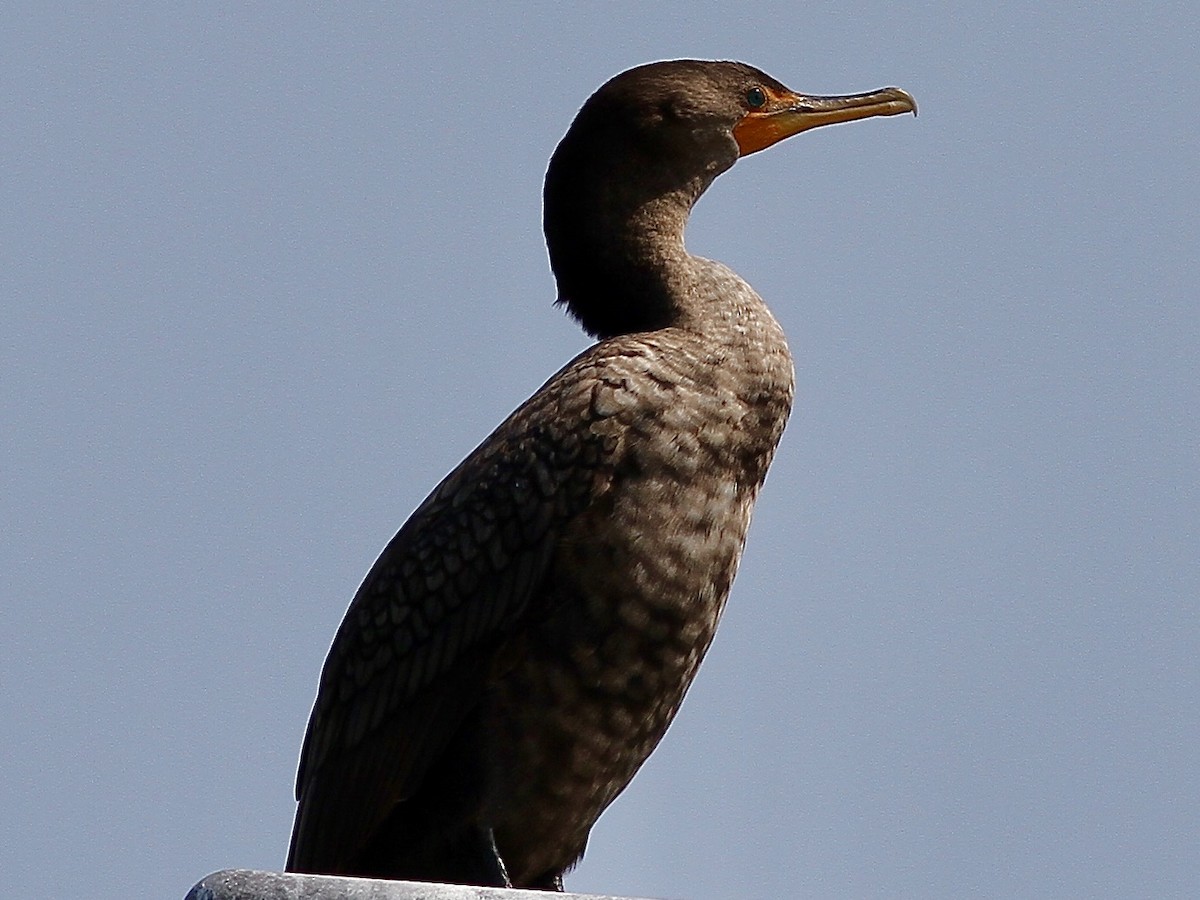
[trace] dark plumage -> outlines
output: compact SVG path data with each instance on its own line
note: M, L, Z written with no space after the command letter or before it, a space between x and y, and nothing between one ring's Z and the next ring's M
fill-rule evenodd
M545 183L545 233L562 303L600 341L565 366L502 424L431 493L384 550L352 602L326 661L301 758L297 787L298 809L287 868L298 871L561 889L562 873L581 858L591 827L657 744L677 710L713 635L738 564L753 504L785 425L793 397L793 366L781 329L756 293L727 267L686 253L682 234L692 206L709 184L740 157L813 125L916 110L910 98L896 88L847 98L803 98L755 68L737 63L678 61L646 65L615 77L587 101L553 156Z

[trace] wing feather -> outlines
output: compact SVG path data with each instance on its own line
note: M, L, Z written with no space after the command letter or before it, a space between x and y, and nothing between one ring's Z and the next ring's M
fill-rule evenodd
M495 647L521 623L536 600L561 527L585 509L605 487L603 473L615 446L614 437L586 428L564 429L528 403L507 421L432 492L389 543L365 579L350 606L329 652L303 747L296 788L299 805L288 861L288 869L334 873L363 845L396 803L411 795L432 762L460 726L480 694Z

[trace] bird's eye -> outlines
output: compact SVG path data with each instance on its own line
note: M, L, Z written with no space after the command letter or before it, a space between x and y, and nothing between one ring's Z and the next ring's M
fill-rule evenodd
M765 93L760 87L752 87L745 93L746 101L751 109L760 109L766 104L767 98Z

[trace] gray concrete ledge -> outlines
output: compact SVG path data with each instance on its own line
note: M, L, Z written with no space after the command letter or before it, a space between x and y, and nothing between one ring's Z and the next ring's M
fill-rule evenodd
M559 894L533 891L397 881L297 874L231 869L213 873L195 884L184 900L549 900L554 897L563 900L622 900L613 897L567 893Z

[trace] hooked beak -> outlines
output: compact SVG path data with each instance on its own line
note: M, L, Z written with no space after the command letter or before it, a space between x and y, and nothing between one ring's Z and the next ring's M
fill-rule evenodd
M878 116L889 116L910 112L916 114L917 106L911 95L897 87L888 87L875 91L859 94L836 96L807 96L790 92L770 96L770 102L761 110L751 110L734 126L733 135L740 149L740 156L745 156L766 148L785 138L816 127Z

